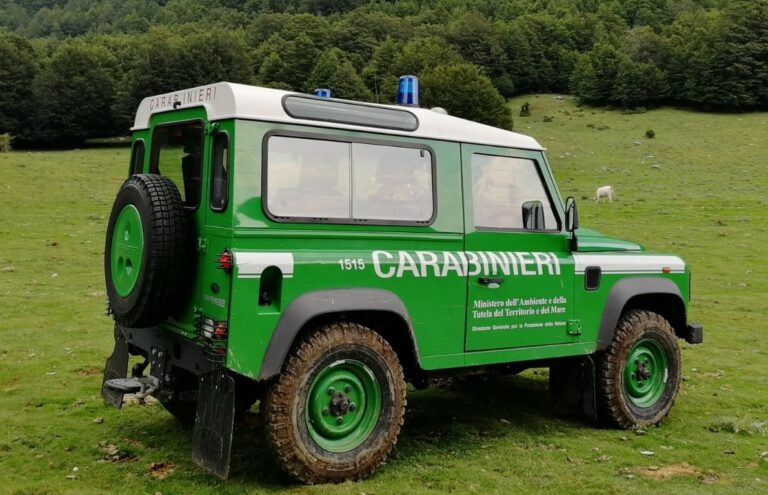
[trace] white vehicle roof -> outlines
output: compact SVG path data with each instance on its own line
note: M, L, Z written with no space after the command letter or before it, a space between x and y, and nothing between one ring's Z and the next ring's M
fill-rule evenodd
M293 92L239 84L222 82L145 98L139 105L132 130L148 129L151 115L178 109L204 106L210 121L229 119L243 119L365 131L388 134L534 150L543 150L542 146L531 137L422 108L352 102L363 105L409 111L419 119L417 130L409 131L343 123L295 118L286 113L282 101L285 95L301 95Z

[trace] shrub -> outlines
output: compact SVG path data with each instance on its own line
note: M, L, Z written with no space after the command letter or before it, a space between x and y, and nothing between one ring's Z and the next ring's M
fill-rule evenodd
M651 139L655 137L655 131L651 129L648 129L645 133L645 137L649 139Z
M9 133L0 134L0 152L8 152L12 151L12 142L13 138Z

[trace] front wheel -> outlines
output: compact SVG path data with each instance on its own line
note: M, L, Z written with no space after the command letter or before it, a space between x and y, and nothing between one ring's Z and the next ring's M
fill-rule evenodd
M366 327L352 323L334 323L312 332L298 344L288 358L281 374L271 386L266 398L267 437L282 468L292 476L307 483L336 482L365 477L384 461L394 446L403 422L406 400L404 375L396 354L386 340Z
M626 313L619 322L612 342L598 357L598 407L603 420L620 427L649 426L658 424L667 416L673 405L678 392L681 368L680 350L674 330L666 319L651 311L633 310Z

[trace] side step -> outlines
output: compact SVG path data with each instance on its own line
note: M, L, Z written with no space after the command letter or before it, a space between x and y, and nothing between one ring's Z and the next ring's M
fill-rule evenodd
M111 355L106 361L104 370L101 390L101 394L105 401L120 409L123 403L123 393L114 391L106 387L106 382L112 379L124 377L127 375L127 371L129 358L129 346L119 326L115 322L114 329L114 347Z

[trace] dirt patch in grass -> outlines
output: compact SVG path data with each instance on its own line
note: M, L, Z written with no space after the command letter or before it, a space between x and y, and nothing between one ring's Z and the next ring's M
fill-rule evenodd
M698 476L701 474L699 470L689 464L684 462L685 463L674 464L660 467L656 466L649 466L635 469L637 473L651 478L660 479L666 479L677 476Z
M81 376L96 376L102 374L102 369L93 366L86 367L80 368L76 370L77 374Z
M151 463L149 467L149 475L154 478L160 480L164 479L172 474L175 469L175 466L172 462L165 462Z
M107 461L122 463L131 462L138 460L138 455L130 450L121 449L114 445L103 442L100 445L100 450L104 453L103 459Z

